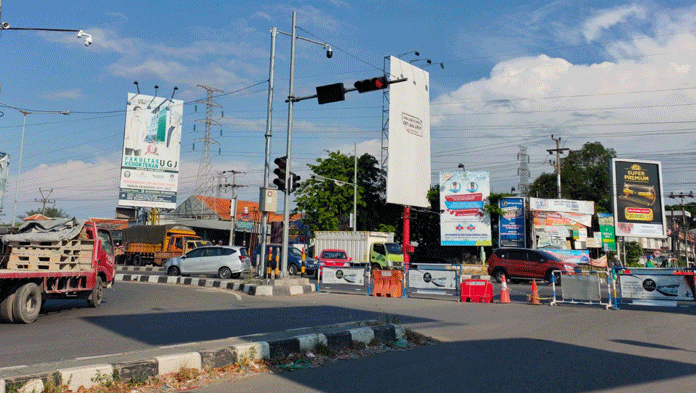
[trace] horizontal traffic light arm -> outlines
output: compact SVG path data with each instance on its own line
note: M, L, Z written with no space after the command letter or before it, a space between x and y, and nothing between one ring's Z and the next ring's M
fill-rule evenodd
M317 98L318 96L316 93L315 95L300 97L289 97L285 101L287 104L291 99L293 102L297 102L309 99ZM401 79L391 80L387 80L386 86L387 84L387 86L391 84L403 82L408 80L408 78L399 78ZM345 88L344 86L344 90L347 94L347 92L357 91L358 89L354 87L350 88Z

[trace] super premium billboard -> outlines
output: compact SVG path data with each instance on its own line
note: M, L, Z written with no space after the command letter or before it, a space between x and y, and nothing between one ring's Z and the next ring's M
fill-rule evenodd
M666 237L666 231L664 209L664 203L662 191L662 175L661 162L612 159L613 198L614 206L615 236L636 237L661 238Z

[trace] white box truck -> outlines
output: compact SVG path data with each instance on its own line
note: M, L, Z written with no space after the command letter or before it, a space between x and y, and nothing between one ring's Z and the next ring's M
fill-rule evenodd
M390 269L403 269L403 252L401 246L394 242L394 233L359 231L355 232L349 231L315 231L314 256L321 255L322 251L328 249L344 250L349 258L352 258L352 264L364 264L369 263L373 270Z

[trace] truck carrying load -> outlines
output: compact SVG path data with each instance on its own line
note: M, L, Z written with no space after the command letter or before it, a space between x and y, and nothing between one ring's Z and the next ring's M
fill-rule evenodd
M2 237L3 252L0 256L0 317L11 322L31 323L35 320L45 299L52 298L80 297L86 299L91 306L98 307L102 300L104 289L112 286L114 281L114 267L113 244L110 231L98 227L92 222L79 221L73 218L47 221L31 221L23 225L17 234L7 234Z
M403 253L401 247L394 241L394 233L359 231L355 232L347 231L317 231L315 234L314 255L320 256L323 249L331 249L344 250L349 258L352 258L352 264L370 264L373 270L386 269L403 269Z
M122 231L123 253L119 258L119 264L141 266L147 264L162 265L170 258L180 256L194 248L208 243L200 238L192 228L182 225L168 224L166 225L138 225L126 228Z

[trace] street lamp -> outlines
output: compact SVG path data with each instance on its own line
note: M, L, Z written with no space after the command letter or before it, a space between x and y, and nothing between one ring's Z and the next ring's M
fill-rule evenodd
M49 114L57 114L68 115L71 113L68 111L31 111L13 107L5 105L8 107L16 110L23 114L23 123L21 137L19 157L17 173L15 184L15 188L14 203L13 212L12 227L16 226L16 216L18 197L18 193L20 181L21 170L21 166L23 154L23 148L25 132L26 120L27 115L34 113Z

